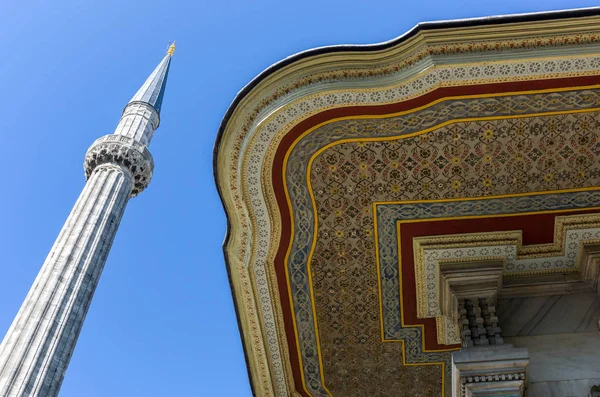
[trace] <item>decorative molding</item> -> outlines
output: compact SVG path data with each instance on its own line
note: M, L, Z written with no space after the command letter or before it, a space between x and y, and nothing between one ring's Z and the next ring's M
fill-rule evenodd
M483 263L503 263L503 276L514 276L525 270L530 274L535 273L530 267L538 263L537 273L558 272L577 272L586 246L590 245L595 246L600 242L600 214L557 217L555 225L555 241L551 244L523 246L521 232L510 232L448 235L431 237L421 237L413 239L414 258L417 288L417 309L419 318L438 317L437 326L438 344L452 344L461 343L458 324L449 313L450 288L445 281L443 267L463 269L470 263L476 270ZM493 284L502 278L490 270L486 280L489 294L493 288ZM446 294L440 297L439 293Z
M442 315L448 318L453 322L458 323L459 313L459 301L463 301L467 299L490 298L495 299L502 285L502 278L504 263L500 261L463 262L440 262L439 269L440 286L439 303Z
M400 234L402 225L415 222L420 223L450 218L457 219L464 217L501 217L522 214L532 214L550 211L573 210L598 207L600 203L600 193L597 189L553 194L534 194L516 197L497 197L415 203L375 203L373 210L377 220L375 242L378 252L378 266L380 270L381 290L381 298L383 302L381 326L384 330L383 339L388 340L396 340L398 336L410 337L411 328L399 335L398 330L404 325L400 321L402 317L400 303L403 299L399 292L403 286L399 273L403 267L398 244L403 238ZM523 277L511 277L502 279L505 285L509 285L512 293L527 287L528 281L521 288ZM567 286L562 287L566 294L577 285L589 288L575 278L576 272L562 276ZM456 329L457 335L452 340L461 340L457 328L448 323L445 328L443 323L440 329ZM555 275L549 274L535 277L545 279ZM547 282L556 283L556 279ZM537 285L537 292L542 292ZM407 352L414 352L408 348Z
M106 164L114 164L122 167L130 173L133 179L133 188L130 197L134 197L143 191L150 183L152 176L154 164L151 154L146 146L129 137L113 134L109 134L98 139L91 145L86 154L84 164L86 179L89 179L93 172L99 165Z
M252 259L248 267L255 270L257 278L266 271L261 267L272 262L272 258L274 258L277 245L272 243L278 238L278 216L269 215L268 220L265 215L272 214L271 209L276 207L273 193L269 184L271 180L270 170L267 166L262 171L261 183L266 183L262 186L255 185L244 185L245 196L251 204L250 208L254 208L250 217L252 230L261 230L262 234L252 233L254 243L249 245L256 251L245 254L243 250L236 251L241 255L251 255ZM256 135L256 148L267 148L264 144L271 131L279 131L278 135L273 142L279 140L294 124L302 119L297 120L293 123L283 123L287 118L282 117L276 120L286 125L283 130L271 123L262 124L263 132ZM260 163L271 164L275 146L268 146L272 149L262 154L257 153L249 154L246 158L248 180L256 179L252 177L254 170L260 169ZM266 262L262 260L263 256L257 252L264 251L265 246L269 249ZM265 296L262 302L275 310L277 304L273 305ZM315 358L309 363L305 363L311 368L319 368ZM264 319L267 323L278 316L269 316ZM331 109L334 105L329 105L321 110ZM332 94L331 100L335 99L338 94ZM344 106L359 105L355 103L349 103ZM261 197L261 191L266 195ZM279 335L285 335L280 330ZM263 201L265 196L268 202ZM319 391L312 394L318 395ZM307 117L315 113L309 113ZM250 147L254 144L252 140ZM335 103L330 101L325 103ZM273 296L272 291L269 296ZM315 375L319 375L317 370Z
M584 282L583 282L579 273L564 273L560 274L552 274L538 275L523 277L508 277L503 279L503 285L498 298L505 299L509 298L545 296L571 294L580 292L589 291L590 287Z
M499 160L494 173L476 148L460 150L460 154L474 160L461 162L459 178L463 178L465 191L455 191L448 179L455 167L450 165L446 171L439 170L438 160L442 153L452 153L455 147L492 146L499 152L524 138L537 141L551 131L566 133L561 139L569 142L573 140L571 133L582 129L556 127L568 119L571 127L581 120L596 119L598 112L575 112L570 114L560 105L570 96L595 96L597 91L588 90L485 98L459 98L434 104L418 111L383 117L341 119L319 127L300 140L290 153L285 174L292 213L294 235L287 262L293 297L300 295L311 299L293 299L294 310L307 314L296 318L301 351L314 352L314 337L316 327L323 328L322 321L332 316L321 315L312 307L311 283L304 282L312 272L324 274L323 265L329 262L327 245L344 244L346 253L361 252L356 241L370 242L360 232L366 224L373 223L371 202L385 202L395 198L407 218L415 220L430 217L432 213L424 210L422 217L409 212L411 202L435 202L441 209L436 218L480 215L487 208L492 213L527 212L527 208L537 208L539 198L529 200L522 197L528 191L543 191L555 188L575 188L580 186L575 172L570 180L562 174L560 184L548 186L537 173L547 167L543 161L538 166L522 167L512 161ZM398 311L391 311L397 299L388 291L399 291L393 276L398 274L398 260L391 260L389 266L382 266L383 311L385 316L385 338L395 340L414 337L413 328L402 325ZM562 110L560 115L544 115L520 118L499 116L518 108L521 115L531 108L539 110L550 104ZM516 186L501 164L507 164L519 175L534 173L536 178L522 178L531 182ZM492 190L481 189L483 177L475 171L486 168L502 184L491 184ZM319 357L303 357L306 374L311 374L313 379L321 376L317 370ZM467 115L468 120L437 128L438 114L444 120ZM369 257L359 260L347 255L349 267L364 266ZM473 118L483 109L487 115L494 114L497 119L481 121ZM400 194L394 197L391 178L399 178ZM416 362L431 359L417 350L407 349L412 355L421 357ZM547 196L540 201L555 210L557 202ZM336 237L339 230L333 227L333 218L341 220L342 237ZM389 257L392 245L387 244L380 252L380 258ZM524 201L520 207L509 204L512 198ZM503 141L490 143L495 136L502 136ZM585 186L595 186L597 181L588 180ZM543 271L534 263L530 271ZM487 194L491 198L504 197L496 201L484 199ZM346 239L355 229L357 238ZM598 164L593 164L594 175L598 175ZM309 158L306 153L313 153L316 147L322 147ZM539 159L540 150L534 150L534 157ZM587 122L583 125L598 125L597 121ZM476 175L466 174L470 166ZM576 202L571 208L582 208ZM328 277L330 285L336 277ZM480 198L469 202L468 197ZM458 142L448 139L457 136ZM422 131L424 125L432 127Z
M529 354L526 348L516 348L509 344L506 345L462 348L459 352L452 353L452 397L480 397L487 396L522 397L527 383L527 375L529 363Z
M260 372L251 357L251 370L260 378L266 375L262 369L267 367L274 376L274 386L271 392L266 385L264 395L283 395L294 388L289 371L285 366L287 347L281 321L281 311L271 273L281 227L272 190L269 167L279 143L292 126L319 112L337 107L384 104L406 100L445 86L590 75L598 75L600 62L584 52L593 53L594 41L590 41L598 28L596 18L590 18L578 23L562 21L549 24L521 23L519 31L501 27L464 29L444 38L445 32L419 34L396 48L376 54L329 54L293 64L258 84L237 107L226 124L218 150L218 181L232 226L232 237L227 246L231 262L233 283L239 286L246 271L254 272L254 282L261 287L240 288L236 304L242 313L244 332L256 332L250 339L255 343L266 341L264 346L249 345L249 355L260 354ZM524 50L537 49L528 53L545 57L556 57L552 63L529 66L509 58L530 56ZM412 46L416 57L404 67L396 64ZM445 42L429 50L431 37ZM248 322L260 323L260 329L250 328ZM509 40L497 40L498 35L502 36L503 29ZM369 87L353 89L357 82ZM471 39L489 31L489 36ZM423 79L412 78L422 71ZM355 67L361 63L375 67ZM258 316L250 320L248 312ZM559 65L563 57L568 61ZM258 305L250 309L249 304ZM268 338L262 339L261 332Z

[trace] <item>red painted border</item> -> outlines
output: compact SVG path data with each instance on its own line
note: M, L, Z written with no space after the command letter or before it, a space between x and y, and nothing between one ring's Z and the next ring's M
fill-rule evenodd
M413 238L417 237L454 234L522 230L523 245L552 243L554 239L554 229L555 217L563 215L573 215L585 213L597 213L599 210L582 210L578 211L564 211L546 214L537 214L501 217L496 217L435 221L425 221L417 223L403 223L400 227L401 240L403 288L403 309L405 325L425 324L425 346L427 350L437 350L461 347L458 345L441 345L437 343L435 319L421 319L417 317L415 272L414 263Z
M303 384L299 367L300 363L296 346L296 338L292 321L292 311L288 296L288 289L285 274L285 258L291 236L290 224L291 220L283 186L284 182L282 171L284 158L293 143L302 133L319 124L336 118L348 116L383 115L409 110L426 105L438 99L458 96L516 92L571 87L587 86L600 84L600 76L504 83L440 88L417 98L394 104L374 106L360 106L331 109L320 113L298 123L282 140L276 151L272 168L272 182L282 221L282 231L280 243L275 259L275 268L284 318L284 323L288 344L290 359L297 391L305 397L310 396L299 386ZM435 323L426 322L425 327L426 347L431 345L431 338L435 338ZM413 267L412 283L414 288L414 267ZM408 273L403 276L408 279ZM407 325L413 321L406 321ZM405 317L409 317L405 311Z

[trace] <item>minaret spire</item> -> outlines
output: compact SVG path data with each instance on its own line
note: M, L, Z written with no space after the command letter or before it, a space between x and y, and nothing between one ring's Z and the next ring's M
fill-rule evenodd
M163 98L167 80L170 63L175 50L175 43L173 42L170 46L165 57L163 59L148 78L146 81L130 101L130 103L141 102L145 102L152 106L160 113Z
M171 59L175 48L173 44L164 58L125 108L114 133L100 138L93 143L85 157L84 166L87 182L64 225L20 309L0 346L0 397L53 397L57 395L121 219L129 199L144 190L150 182L154 165L148 146L157 127Z

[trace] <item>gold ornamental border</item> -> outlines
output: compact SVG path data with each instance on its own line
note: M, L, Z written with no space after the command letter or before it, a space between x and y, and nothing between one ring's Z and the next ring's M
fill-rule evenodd
M566 234L568 231L592 228L600 228L600 215L596 213L590 214L561 216L555 217L554 232L554 241L551 243L522 246L522 230L511 231L476 233L437 236L433 237L420 237L413 240L415 274L417 287L417 315L421 318L429 317L426 311L427 298L423 281L426 276L425 262L424 255L426 250L432 250L505 245L515 245L517 249L517 259L550 258L565 255ZM461 217L431 218L426 221L457 220L506 217L581 211L582 209L567 210L537 211L531 212ZM558 268L554 269L544 269L521 272L505 272L504 277L514 277L569 272L577 272L579 268ZM600 187L588 189L573 189L566 191L553 191L540 194L552 194L579 191L600 191ZM582 243L587 244L596 240L581 241L576 263L579 263L583 250ZM468 262L489 258L478 257L461 260ZM600 210L600 207L591 207L584 210Z
M510 49L548 47L548 40L565 47L579 44L581 39L598 40L592 36L596 30L598 17L593 16L581 18L570 18L565 20L518 23L506 25L494 25L460 29L454 28L437 31L421 31L414 37L389 49L368 54L349 54L345 53L327 55L327 59L333 59L338 63L348 56L353 60L366 60L375 63L384 75L388 69L393 69L395 64L381 66L376 60L386 54L394 56L408 52L412 54L422 49L426 51L407 61L409 68L415 62L436 54L435 48L439 48L445 54L459 55L477 51L505 51ZM311 81L320 81L329 78L340 79L344 77L333 71L329 71L317 75L313 73L285 85L281 84L272 92L264 93L263 87L256 88L259 98L253 96L249 106L243 107L245 115L240 116L240 106L236 110L235 119L245 119L236 133L228 134L231 140L223 145L233 144L232 151L225 156L221 155L223 161L234 160L230 163L237 165L237 161L244 152L241 142L252 132L250 124L259 116L261 110L285 95L291 90L296 89ZM227 248L231 257L247 248L246 240L253 234L248 232L249 224L246 218L239 189L234 179L228 179L232 184L225 188L227 206L231 214L233 237ZM231 273L238 285L234 287L240 295L239 304L255 305L254 309L245 306L246 311L242 316L245 322L256 316L256 310L260 311L260 305L255 304L258 297L248 297L251 288L256 293L256 286L253 279L248 285L248 277L253 277L252 272L243 268L244 260L239 257L232 261L233 268L239 267L239 272ZM259 365L261 375L270 376L264 372L265 367L254 360L262 362L266 357L250 357L256 354L263 354L265 346L261 347L255 344L266 342L261 336L254 333L256 328L252 327L253 334L244 336L248 344L254 346L247 349L252 369L259 369L251 364ZM306 61L298 61L285 70L292 74L298 73L303 68L314 68L325 56L315 56ZM356 72L371 75L373 68L364 67ZM246 323L242 326L245 331L250 331ZM275 306L275 314L279 318L280 313ZM288 347L284 341L284 354ZM265 394L268 387L263 382ZM262 328L261 318L254 318L261 323ZM267 81L271 86L275 83Z
M284 357L283 364L286 368L286 376L290 389L293 390L293 378L291 374L291 368L289 364L289 357L287 353L287 345L285 336L283 332L281 308L277 302L272 300L272 308L276 321L276 325L278 332L279 345L281 356ZM274 241L278 240L279 225L275 216L272 212L273 206L272 202L273 196L272 192L268 189L264 189L263 193L265 197L265 204L268 210L268 216L271 221L271 234L275 240ZM263 128L267 120L275 118L277 114L281 113L286 109L290 109L289 105L286 105L260 122L259 128ZM300 120L318 112L314 111L301 118L289 123L278 132L277 136L281 136L281 132L289 130L290 125L295 125ZM512 75L498 81L520 81L532 79L534 77L527 77ZM270 287L275 285L272 281L274 278L274 272L272 266L266 266L265 268ZM252 225L251 229L256 228L256 221L254 211L249 211L250 222ZM563 56L543 57L538 59L572 59L572 55L565 55ZM274 257L273 250L273 246L269 246L269 252L266 260L269 265ZM262 180L270 180L268 167L262 170ZM375 92L381 90L381 87L365 88L358 91ZM249 235L252 240L255 240L255 234L242 232L242 240L247 239ZM587 72L576 73L572 72L563 75L567 76L591 75ZM484 81L460 81L461 84L468 85L482 83ZM257 289L253 275L251 271L250 277L252 278L252 288L256 296ZM246 176L247 166L247 158L243 161L242 174ZM275 291L268 290L272 299L275 295L276 300L278 296L275 286ZM265 157L267 164L272 156L270 148ZM246 180L243 176L243 185L242 190L247 194ZM560 73L549 73L546 78L558 77ZM501 63L498 61L486 61L481 65ZM259 319L264 339L266 339L265 331L260 318ZM440 82L437 87L448 86L450 82ZM250 147L255 141L256 135L252 135L250 139ZM248 226L245 220L240 220L243 229ZM262 314L260 305L256 305L256 309L261 316ZM253 248L249 255L253 258L256 254ZM340 104L335 107L342 107L349 106L352 104ZM519 61L513 60L504 60L509 63L514 63ZM331 107L326 106L318 110L321 111ZM411 81L416 77L411 77L405 81ZM351 91L353 90L344 89L339 92ZM423 95L427 92L422 92L415 96ZM472 65L469 63L461 64L465 66ZM493 96L492 94L483 95L487 97ZM558 89L553 89L549 91L561 91ZM535 60L539 58L536 58L527 59L531 60ZM245 250L240 245L240 250ZM327 91L328 94L334 91ZM316 93L314 96L321 95ZM565 45L570 43L564 42ZM434 64L433 68L437 68ZM519 92L522 94L527 92Z
M517 255L516 259L523 259L564 256L566 245L566 233L571 230L578 230L600 227L600 215L596 213L581 215L568 215L556 217L554 227L554 241L551 243L522 246L522 231L518 230L512 231L476 233L437 236L433 237L421 237L413 239L413 251L417 290L417 317L422 318L430 317L426 307L428 302L423 281L426 274L424 256L425 250L432 250L488 246L511 245L516 246ZM502 217L561 212L561 213L578 211L581 209L570 209L572 210L540 211L512 214L500 214L492 216L454 217L432 219L428 221ZM548 270L542 269L536 271L504 273L504 277L515 277L542 274L570 272L576 273L580 268L557 268ZM438 343L447 344L446 322L444 316L437 316L437 331ZM459 261L467 263L490 259L496 259L505 260L504 255L491 257L471 257L463 259L440 259L438 263L451 263ZM581 240L577 243L579 245L576 263L580 264L585 245L600 242L598 239ZM600 210L600 207L591 207L586 210Z
M419 131L398 136L357 138L346 138L327 144L311 155L307 166L306 179L314 215L314 227L312 244L307 261L307 272L313 317L316 337L317 351L323 388L331 395L330 391L326 388L325 383L323 364L314 298L311 264L318 232L318 221L316 204L310 176L310 171L315 158L328 149L334 146L346 143L359 142L389 141L409 138L421 135L446 126L463 122L512 119L579 113L588 113L600 110L600 108L532 113L506 116L492 116L469 118L459 118L440 123L435 126ZM290 197L285 178L288 160L291 153L299 141L312 132L324 125L343 120L374 119L381 119L398 116L419 111L448 100L479 98L559 92L599 88L600 84L599 85L582 86L502 93L454 96L440 98L423 106L404 111L382 115L357 115L347 116L331 119L316 125L307 130L297 137L287 150L283 163L284 190L288 207L292 208ZM294 230L294 214L290 211L291 222L290 231L290 241L285 258L286 279L290 304L294 313L294 304L291 292L290 279L287 266L293 242ZM304 389L308 392L304 380L304 372L302 362L302 354L298 340L298 333L295 316L292 317L296 341L300 364L300 368ZM376 249L376 261L379 275L379 257ZM520 194L504 195L504 197L516 197ZM380 312L381 310L381 286L379 286L380 300ZM488 199L500 196L487 196L480 199ZM540 192L523 194L527 195L540 194ZM424 202L434 202L437 200L425 200ZM566 192L570 190L554 191L555 192ZM460 197L459 201L468 199ZM377 233L376 225L373 233ZM376 223L376 216L373 221ZM467 198L472 200L477 198Z
M287 341L283 324L283 315L279 300L279 291L274 268L273 264L280 238L281 228L276 212L277 205L273 191L265 188L263 192L270 222L272 243L268 249L265 271L270 288L269 293L272 302L272 307L278 333L280 353L285 367L287 381L293 394L297 397L294 387L294 381L287 351ZM455 99L517 95L536 93L546 93L585 89L600 88L600 85L580 86L524 91L443 97L433 101L425 105L402 112L376 116L375 118L383 118L418 111L444 101ZM265 128L267 124L277 118L278 114L286 111L307 98L314 98L332 93L375 92L382 91L382 87L354 89L329 90L324 93L317 93L296 100L284 106L261 121L257 129ZM514 76L509 76L503 79L440 82L435 86L428 90L405 97L402 101L425 95L439 88L452 87L457 83L465 85L488 84L492 82L519 81L526 81L534 77ZM333 108L340 108L357 105L355 102L333 106L324 106L286 124L273 138L274 142L278 142L298 123L320 112ZM285 165L293 146L309 132L331 122L355 118L373 118L368 115L343 117L332 119L315 126L298 137L286 154L284 163ZM249 159L247 155L243 161L241 174L242 178L242 191L247 198L249 194L247 178ZM399 83L384 88L395 88L407 85L423 77L419 75L406 78ZM529 61L573 59L568 55L548 57L538 57L526 58ZM275 151L276 145L271 144L265 155L265 163L272 163ZM271 180L271 168L263 167L261 171L261 180L265 183ZM523 61L506 59L502 61L486 61L481 65L496 64L516 64ZM258 230L256 214L250 210L248 214L252 230ZM254 295L258 296L254 273L249 271ZM257 306L263 337L267 339L262 324L262 311L260 305ZM253 134L247 146L257 145L257 134ZM253 248L249 253L250 257L249 263L253 263L257 250ZM257 246L257 238L256 233L251 233L252 246ZM457 63L453 67L467 67L474 63ZM426 70L432 73L441 66L433 65ZM564 76L582 76L587 74L568 73ZM560 77L549 73L545 78ZM544 112L532 115L545 115ZM442 128L442 124L433 128ZM532 116L528 114L520 117L527 117ZM304 391L310 395L305 386ZM359 139L364 142L370 139ZM514 116L506 118L515 118L519 116ZM335 142L329 145L334 145L339 142Z

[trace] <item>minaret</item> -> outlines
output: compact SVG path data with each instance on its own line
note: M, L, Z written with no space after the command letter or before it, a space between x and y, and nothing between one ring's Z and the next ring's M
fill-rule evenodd
M130 198L136 196L148 186L153 172L153 159L147 147L159 123L159 116L171 60L175 47L172 43L167 54L125 108L115 132L100 138L91 145L85 157L84 166L87 182L72 210L21 307L0 346L0 397L52 397L57 395L121 219Z

